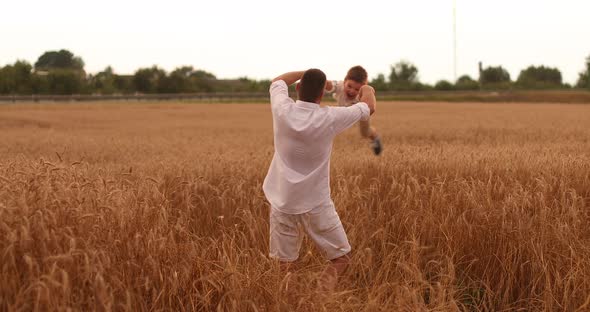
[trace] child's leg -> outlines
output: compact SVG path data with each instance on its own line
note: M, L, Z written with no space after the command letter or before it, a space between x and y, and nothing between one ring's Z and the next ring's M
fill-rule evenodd
M376 107L376 102L375 91L370 85L366 85L361 88L359 96L359 100L367 104L371 111L371 115L375 111ZM370 121L368 120L365 121L361 120L359 124L360 124L360 129L362 137L368 138L374 141L378 138L378 134L374 128L370 126Z
M370 126L370 120L366 120L366 121L361 120L360 122L359 120L359 125L361 136L368 139L373 140L378 136L375 128Z

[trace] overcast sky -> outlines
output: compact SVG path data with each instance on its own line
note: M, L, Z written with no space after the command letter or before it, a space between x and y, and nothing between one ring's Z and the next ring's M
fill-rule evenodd
M211 72L219 78L235 78L245 76L256 79L270 79L283 72L316 67L324 70L330 79L341 79L349 67L360 63L367 69L371 78L380 73L388 75L390 66L402 59L413 62L419 68L419 77L422 82L433 83L441 79L453 80L454 76L453 47L453 0L408 1L394 0L333 1L313 0L286 1L270 0L230 1L226 0L188 1L175 0L159 1L127 1L123 0L83 1L58 0L44 1L19 0L5 1L0 5L0 66L14 63L18 58L34 63L44 51L67 49L84 59L86 72L97 73L110 64L118 74L131 74L139 68L157 65L169 71L179 66L188 65ZM457 0L457 75L468 74L477 79L477 61L482 61L484 66L503 65L515 80L519 72L530 65L544 65L560 68L565 82L575 83L590 51L590 0L535 1L523 0Z

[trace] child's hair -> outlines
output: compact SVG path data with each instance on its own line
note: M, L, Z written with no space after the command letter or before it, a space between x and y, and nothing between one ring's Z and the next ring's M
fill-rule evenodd
M363 84L367 82L368 76L367 72L366 71L362 66L358 65L353 67L351 67L348 71L345 80L352 80L358 83L359 83Z

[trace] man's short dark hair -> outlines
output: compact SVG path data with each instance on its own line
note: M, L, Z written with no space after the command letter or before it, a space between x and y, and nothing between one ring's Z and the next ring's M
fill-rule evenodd
M351 67L348 71L345 80L352 80L358 83L362 84L367 83L368 77L368 75L365 69L361 66L357 65L358 66Z
M324 90L326 81L326 77L325 73L318 69L312 68L314 69L309 69L305 72L300 80L299 92L298 93L299 100L307 102L315 102L322 94Z

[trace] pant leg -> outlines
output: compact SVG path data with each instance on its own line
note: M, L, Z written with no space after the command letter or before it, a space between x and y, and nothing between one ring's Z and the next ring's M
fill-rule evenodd
M269 257L285 262L292 262L298 259L303 237L302 238L303 233L300 231L299 227L301 216L288 214L283 213L271 207L270 216L270 239L269 244L270 246Z
M343 256L349 253L351 249L348 239L340 219L333 204L316 208L309 212L302 215L301 220L303 226L309 237L316 245L320 251L327 260L332 260Z

